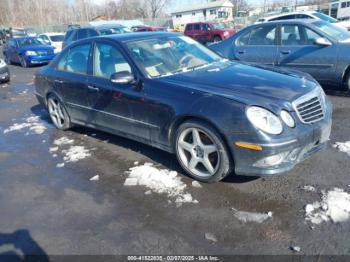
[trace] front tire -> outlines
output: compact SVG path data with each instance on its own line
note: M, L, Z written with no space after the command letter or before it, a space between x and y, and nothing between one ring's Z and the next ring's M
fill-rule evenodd
M67 130L71 127L71 123L69 115L59 98L55 95L49 95L47 102L47 106L48 110L51 120L57 129L63 130Z
M205 122L197 121L187 121L179 126L176 137L175 150L178 161L184 170L193 178L202 182L212 183L220 181L228 175L232 169L232 165L230 160L230 156L225 144L220 135L215 129Z
M346 76L345 79L343 86L343 90L347 92L350 92L350 71L349 71Z
M20 56L20 63L23 68L27 68L28 67L28 63L27 62L23 56Z

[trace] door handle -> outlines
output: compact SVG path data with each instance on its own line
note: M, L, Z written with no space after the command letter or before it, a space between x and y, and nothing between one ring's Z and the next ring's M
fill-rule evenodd
M238 52L238 54L245 54L247 52L244 50L240 50L236 52Z
M286 55L290 54L292 52L289 50L284 50L286 51L281 51L281 54Z
M89 85L87 86L89 90L97 92L98 90L99 92L99 88L95 86Z

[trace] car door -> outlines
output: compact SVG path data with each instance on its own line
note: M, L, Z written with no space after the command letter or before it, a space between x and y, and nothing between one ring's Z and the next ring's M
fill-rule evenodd
M328 83L332 77L336 66L337 46L332 44L328 46L316 44L316 39L323 37L312 29L306 26L298 24L283 24L280 29L280 41L281 41L278 52L278 65L284 67L296 69L310 74L319 81L323 83Z
M238 38L235 44L234 53L232 58L236 60L254 63L260 64L273 65L275 64L277 55L277 26L268 24L269 25L261 25L253 28Z
M7 55L9 60L12 62L19 62L17 52L17 41L13 39L9 40L9 42L8 47L6 51L6 55Z
M60 57L56 65L55 74L54 79L51 79L51 84L62 100L67 107L69 114L73 121L83 124L90 122L90 110L88 102L89 86L88 88L87 77L91 57L90 52L91 46L90 42L77 45L73 46L64 52Z
M90 106L93 112L93 121L95 125L122 133L149 140L149 126L145 123L142 115L145 113L144 102L144 94L142 89L138 88L133 84L119 84L113 83L110 79L112 74L123 72L134 74L134 69L122 50L117 44L101 40L95 43L93 58L93 73L89 78L89 85L90 89L88 97Z

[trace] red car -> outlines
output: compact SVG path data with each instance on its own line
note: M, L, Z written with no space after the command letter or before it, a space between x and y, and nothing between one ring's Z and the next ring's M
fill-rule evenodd
M228 38L237 32L233 29L225 28L224 24L218 23L202 22L198 22L196 23L191 23L187 24L184 33L185 35L190 37L202 43L213 42L219 42Z
M136 32L140 32L157 31L167 31L169 30L165 27L149 26L144 25L140 26L135 26L131 28L132 30L132 31Z

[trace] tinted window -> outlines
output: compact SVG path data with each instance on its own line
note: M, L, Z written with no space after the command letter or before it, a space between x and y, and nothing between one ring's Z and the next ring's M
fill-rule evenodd
M73 33L75 31L72 30L70 30L66 32L64 39L64 41L67 41Z
M260 27L256 28L251 32L249 41L249 45L273 45L275 44L276 34L276 27L274 26L262 26L264 27Z
M185 30L193 30L193 26L194 25L191 24L187 25Z
M195 24L194 26L194 30L202 30L200 28L200 24Z
M131 67L121 53L117 48L111 45L98 43L96 46L94 54L94 75L99 77L110 78L113 73L121 72L126 71L131 73Z
M301 40L301 38L298 25L283 25L281 28L281 35L282 45L288 46L299 45L303 44Z
M88 38L88 33L87 29L80 29L79 31L78 29L77 39L83 39Z
M90 44L83 44L85 45L80 45L72 48L62 56L58 62L58 66L57 69L60 70L76 73L81 74L87 74L88 66L88 61L90 49Z
M270 21L285 20L291 19L295 19L295 15L285 15L287 16L283 16L271 19Z
M94 37L99 35L96 30L91 29L87 29L88 38L89 37Z
M304 14L298 14L297 13L296 18L301 19L312 19L312 17L308 15Z
M54 42L62 42L64 40L64 36L62 35L51 35L50 37L53 43Z

